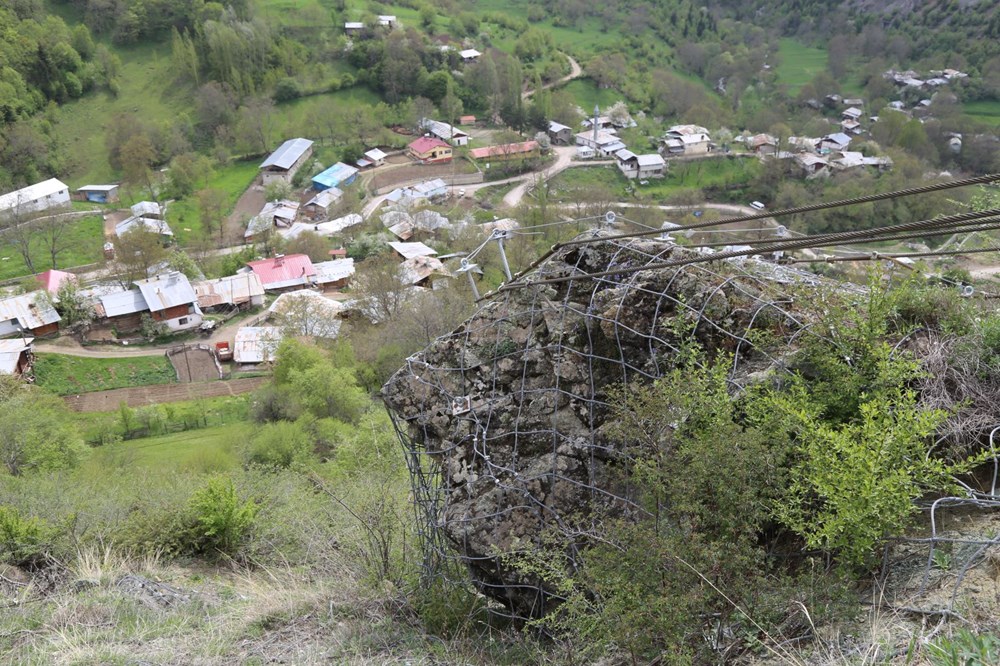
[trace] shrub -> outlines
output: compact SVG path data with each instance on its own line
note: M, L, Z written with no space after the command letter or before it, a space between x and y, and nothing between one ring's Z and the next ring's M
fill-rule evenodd
M194 523L190 531L191 537L189 544L195 552L206 553L215 552L230 556L236 556L249 534L258 510L256 504L251 500L242 500L237 492L232 480L221 476L210 478L207 484L193 494L189 503Z
M285 469L306 464L311 460L313 447L312 440L299 422L279 421L263 425L251 438L241 452L241 458L244 466L257 466L276 469Z
M23 517L12 507L0 506L0 561L22 567L36 566L42 562L48 551L48 544L55 531L43 520L33 517Z

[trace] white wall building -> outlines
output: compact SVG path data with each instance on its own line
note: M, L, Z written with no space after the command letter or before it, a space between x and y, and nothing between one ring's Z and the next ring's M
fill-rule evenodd
M0 196L0 219L9 219L19 216L28 216L50 210L67 208L71 206L68 186L57 179L53 178Z

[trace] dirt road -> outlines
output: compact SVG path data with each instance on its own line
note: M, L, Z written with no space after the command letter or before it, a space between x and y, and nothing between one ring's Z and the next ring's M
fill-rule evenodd
M542 89L548 89L562 85L582 75L582 69L578 62L571 56L564 54L572 68L570 74L550 83L542 85ZM522 99L526 100L533 96L536 91L530 90L522 93Z
M164 384L87 393L74 396L65 396L64 400L71 409L80 412L114 411L123 401L131 407L135 407L211 397L234 396L251 392L269 379L268 377L255 377L223 381L183 384Z

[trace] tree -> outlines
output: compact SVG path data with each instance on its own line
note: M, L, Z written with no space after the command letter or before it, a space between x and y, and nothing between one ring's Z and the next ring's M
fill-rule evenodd
M57 215L44 217L35 222L36 229L34 233L48 252L52 268L58 268L58 257L72 247L74 241L70 234L72 226L71 219Z
M227 196L225 191L218 188L206 188L198 191L196 195L199 213L203 228L209 236L217 233L219 245L225 242L225 229Z
M156 151L148 135L142 131L133 135L125 142L120 151L120 161L123 172L124 182L129 185L146 187L151 199L155 200L156 196L153 178L152 166L156 160Z
M236 131L237 139L242 149L250 153L263 154L267 152L272 143L274 103L269 97L257 97L251 99L239 109Z
M69 279L62 282L56 294L53 305L61 318L61 326L70 327L80 324L87 325L93 320L96 314L90 300L81 293L76 279Z
M199 187L204 185L211 177L214 171L211 159L206 156L191 152L186 152L176 156L171 160L168 175L173 195L177 197L187 197Z
M403 281L399 264L393 257L384 256L366 261L354 282L354 289L363 312L374 321L382 323L391 321L399 312L407 298L407 289Z
M306 254L312 261L316 262L325 261L329 259L328 253L330 246L329 240L322 236L312 231L305 231L287 242L285 249L288 254Z
M19 475L31 471L41 471L72 467L79 463L86 453L86 449L64 403L56 396L33 386L25 384L17 378L7 375L0 375L0 411L4 415L0 422L0 463L11 475Z
M143 227L136 227L119 236L114 243L115 249L115 256L107 265L110 277L120 284L123 288L128 289L135 280L148 278L152 268L165 260L168 254L160 235Z

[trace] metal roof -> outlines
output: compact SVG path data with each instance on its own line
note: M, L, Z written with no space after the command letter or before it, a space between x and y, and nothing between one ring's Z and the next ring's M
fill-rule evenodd
M12 209L20 205L30 203L42 198L56 194L64 190L68 191L68 186L55 178L52 178L0 196L0 210Z
M389 246L405 259L411 259L422 256L432 256L438 254L436 250L433 249L421 242L388 242Z
M141 291L137 289L131 289L131 290L118 292L101 296L100 303L103 308L105 316L109 318L119 316L134 314L140 312L148 311L149 309Z
M409 285L415 284L428 277L435 274L447 277L452 277L452 275L443 264L441 261L434 257L428 256L419 256L405 261L400 264L400 273L403 283Z
M165 236L173 236L173 232L169 226L165 221L146 217L140 217L132 216L115 225L115 235L120 236L136 228L142 228L150 232Z
M260 363L274 360L277 348L283 336L282 330L278 327L267 326L263 327L243 327L237 331L234 341L234 360L238 363Z
M448 123L427 118L423 118L420 122L420 127L441 139L446 141L454 138L469 137L468 133Z
M26 351L30 351L33 340L33 338L13 338L11 339L0 339L0 374L4 374L13 375L16 371L21 354Z
M631 151L625 148L615 151L615 156L618 160L623 161L627 161L636 157L636 155Z
M639 167L665 166L665 161L662 156L656 153L649 154L644 154L636 156Z
M36 275L35 278L44 290L53 295L56 294L62 285L67 282L77 282L77 276L71 273L54 269L50 269Z
M561 124L555 121L550 121L548 127L549 131L554 132L560 132L564 130L571 130L571 128L567 126Z
M197 303L197 296L186 275L177 271L174 271L143 280L138 280L134 283L140 290L150 311L155 312L179 306Z
M372 149L364 153L365 157L366 157L375 162L383 160L387 157L387 154L377 148Z
M86 192L90 191L95 192L110 192L114 190L119 188L119 185L115 184L109 185L86 185L77 189L76 191L81 192Z
M273 167L283 170L288 170L312 147L313 141L302 138L288 139L277 149L261 164L259 168L264 168Z
M264 289L257 274L251 271L235 275L193 283L192 287L198 299L199 306L204 308L225 304L238 304L247 302L256 297L263 297Z
M326 210L343 196L343 191L335 187L332 187L319 192L304 205L309 206L316 206Z
M162 208L157 202L147 201L142 201L131 206L132 215L137 217L152 216L158 216L162 214Z
M478 58L481 54L478 50L474 49L466 49L459 52L459 54L463 59Z
M315 291L309 290L302 290L280 295L268 309L282 325L282 329L292 334L332 339L338 336L342 322L339 316L345 309L342 303L330 299Z
M538 149L539 145L537 141L531 140L530 141L490 146L474 149L469 152L470 156L476 159L480 159L498 157L505 157L524 153L528 153Z
M315 263L314 266L316 270L315 282L318 284L326 284L339 281L350 277L355 274L354 258L346 258Z
M46 293L41 291L35 291L25 294L21 294L0 300L0 321L16 321L21 328L27 330L39 328L60 321L61 318L50 302Z
M316 270L308 256L303 254L293 254L291 255L280 255L273 258L248 262L247 266L260 277L261 283L265 289L279 289L291 286L310 284L310 278L316 274Z
M407 145L411 150L419 154L423 154L435 148L440 147L450 148L450 145L436 137L421 137Z
M336 187L346 182L355 177L358 172L357 168L340 162L339 161L312 178L312 182L327 188L332 187Z

